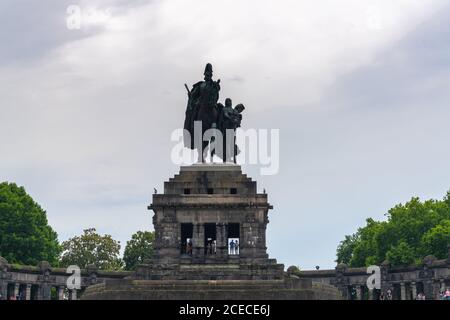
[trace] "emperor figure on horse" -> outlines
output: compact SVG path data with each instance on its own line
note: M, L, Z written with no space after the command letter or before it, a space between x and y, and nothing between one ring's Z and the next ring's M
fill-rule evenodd
M184 125L185 132L184 139L184 143L185 147L198 150L199 162L205 162L205 156L204 152L211 141L203 141L203 137L206 131L213 128L220 130L224 137L227 129L235 129L240 126L240 121L242 117L240 114L244 108L242 104L231 110L236 110L234 113L240 113L237 116L226 107L230 107L227 102L225 107L219 103L220 79L215 82L212 78L213 73L212 66L209 62L205 67L204 76L204 80L194 84L192 90L188 89L187 85L185 85L188 92L188 100ZM201 145L195 145L195 122L201 122ZM225 155L226 149L231 149L224 146L223 150L218 150L217 154L222 158L224 162L231 158ZM234 142L233 140L233 150L234 148ZM234 151L234 156L237 154Z

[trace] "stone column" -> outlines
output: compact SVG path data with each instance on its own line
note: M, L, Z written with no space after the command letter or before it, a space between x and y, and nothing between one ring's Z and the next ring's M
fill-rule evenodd
M351 288L348 284L349 282L347 277L346 279L345 272L348 266L345 264L341 263L336 266L335 270L336 274L335 281L335 286L339 289L342 294L344 298L350 300L351 294Z
M258 260L258 259L262 260L267 258L266 249L263 242L264 240L262 234L265 230L260 228L261 223L253 222L246 222L241 224L240 237L239 252L241 259L246 260L250 262L254 262Z
M438 299L440 299L440 293L442 286L441 281L439 280L433 280L432 283L431 288L432 286L432 291L430 295L429 294L429 298L433 300Z
M60 300L64 300L64 291L65 287L63 286L59 286L57 289L57 299Z
M228 224L226 224L224 223L222 227L223 243L223 254L225 258L228 258Z
M7 287L8 283L5 281L1 281L0 279L0 300L6 300L7 298Z
M374 300L374 290L372 289L368 289L368 300Z
M77 291L76 289L72 289L71 291L70 289L69 299L72 300L77 300Z
M400 283L401 293L401 300L406 300L406 292L405 283L403 282Z
M198 236L199 232L199 225L195 223L193 223L193 228L192 243L193 247L192 248L192 255L193 257L197 257L198 255L198 251L199 241L200 241Z
M360 285L357 285L356 288L356 300L361 300L363 299L362 294L362 289Z
M31 300L31 286L32 286L31 284L27 284L26 287L25 300Z
M382 292L385 298L387 297L387 289L388 291L391 287L390 280L390 265L388 261L384 261L380 266L381 276L381 294Z
M344 298L347 300L352 300L352 286L347 286L346 285L345 290L343 293Z
M216 256L219 258L226 258L228 254L227 250L226 229L226 225L223 223L217 223L216 226Z
M14 298L16 298L19 294L20 285L19 283L15 283L14 288Z
M200 250L200 256L203 257L205 256L204 249L205 251L205 227L204 223L200 223L199 225L198 242Z
M40 285L38 285L36 295L36 299L39 300L43 300L42 291L42 286Z
M198 259L204 257L204 224L200 223L193 225L193 256Z
M47 283L43 283L40 287L40 298L43 300L51 300L51 286Z
M411 288L412 298L414 301L417 297L417 289L416 284L415 282L411 282L411 286L410 284Z

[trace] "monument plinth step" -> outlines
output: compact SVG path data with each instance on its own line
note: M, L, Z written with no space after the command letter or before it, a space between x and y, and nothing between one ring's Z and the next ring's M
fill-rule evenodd
M241 166L233 163L198 163L188 166L181 166L180 171L180 172L191 171L241 171Z
M310 280L285 278L278 280L169 280L159 281L161 280L125 280L107 281L104 283L94 285L87 288L82 298L85 300L119 300L123 299L130 300L288 300L341 299L341 295L337 289L333 287L321 284L313 284Z

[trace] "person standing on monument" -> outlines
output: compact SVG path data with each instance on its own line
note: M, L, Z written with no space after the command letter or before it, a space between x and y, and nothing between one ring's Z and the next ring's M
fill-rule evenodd
M229 243L230 250L230 254L233 255L235 254L235 245L234 240L230 240L232 241Z
M192 250L193 244L192 246L192 242L189 238L187 245L187 254L192 256Z

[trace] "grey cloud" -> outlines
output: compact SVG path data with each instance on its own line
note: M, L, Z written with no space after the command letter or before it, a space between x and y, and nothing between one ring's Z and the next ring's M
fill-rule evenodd
M276 16L264 18L264 34L258 34L259 16L250 21L252 28L235 33L250 19L241 13L236 15L223 4L223 17L235 29L217 23L217 17L202 16L208 6L192 7L189 15L176 16L173 2L183 5L183 1L152 3L122 0L102 3L115 6L120 17L130 15L128 28L114 30L100 29L91 34L68 33L55 27L60 24L60 10L67 2L50 2L41 8L32 6L47 22L33 29L34 22L43 18L17 23L18 17L26 19L30 13L23 2L11 2L5 18L10 31L0 30L10 46L0 56L0 136L9 137L0 141L0 180L15 181L24 186L48 212L49 220L63 241L91 225L125 242L136 229L151 229L151 213L146 210L154 187L161 191L164 181L175 174L179 168L170 162L171 131L182 126L186 101L185 83L191 84L201 79L205 62L213 62L216 77L223 79L221 98L229 97L246 105L243 128L281 128L281 167L278 176L259 176L259 167L245 166L244 171L258 181L259 189L266 188L275 208L270 217L268 244L271 255L287 265L332 267L336 245L347 234L353 232L370 216L381 219L389 207L414 195L425 197L441 197L449 187L448 154L442 146L448 144L448 94L441 89L449 75L448 50L448 7L427 23L408 29L410 33L399 42L388 41L364 46L365 35L337 42L332 42L334 23L341 27L335 12L327 7L325 18L318 15L321 24L332 19L319 33L314 33L315 22L301 21L281 7L276 8L287 23L282 25ZM339 63L342 57L361 61L343 69ZM322 9L319 5L309 8L311 15ZM371 37L390 38L387 32ZM266 4L261 6L260 16L267 11ZM198 25L193 23L200 16L204 17ZM38 34L42 41L32 40Z
M151 3L151 0L114 0L92 1L54 0L41 1L19 0L3 0L0 4L0 21L2 21L2 28L0 28L0 38L3 43L0 53L0 65L9 64L13 63L22 65L31 63L40 59L52 50L66 43L89 37L103 31L101 27L71 31L66 28L67 8L71 5L79 5L82 10L86 10L92 6L98 5L99 9L103 9L112 8L114 14L121 14L127 9L137 7Z

